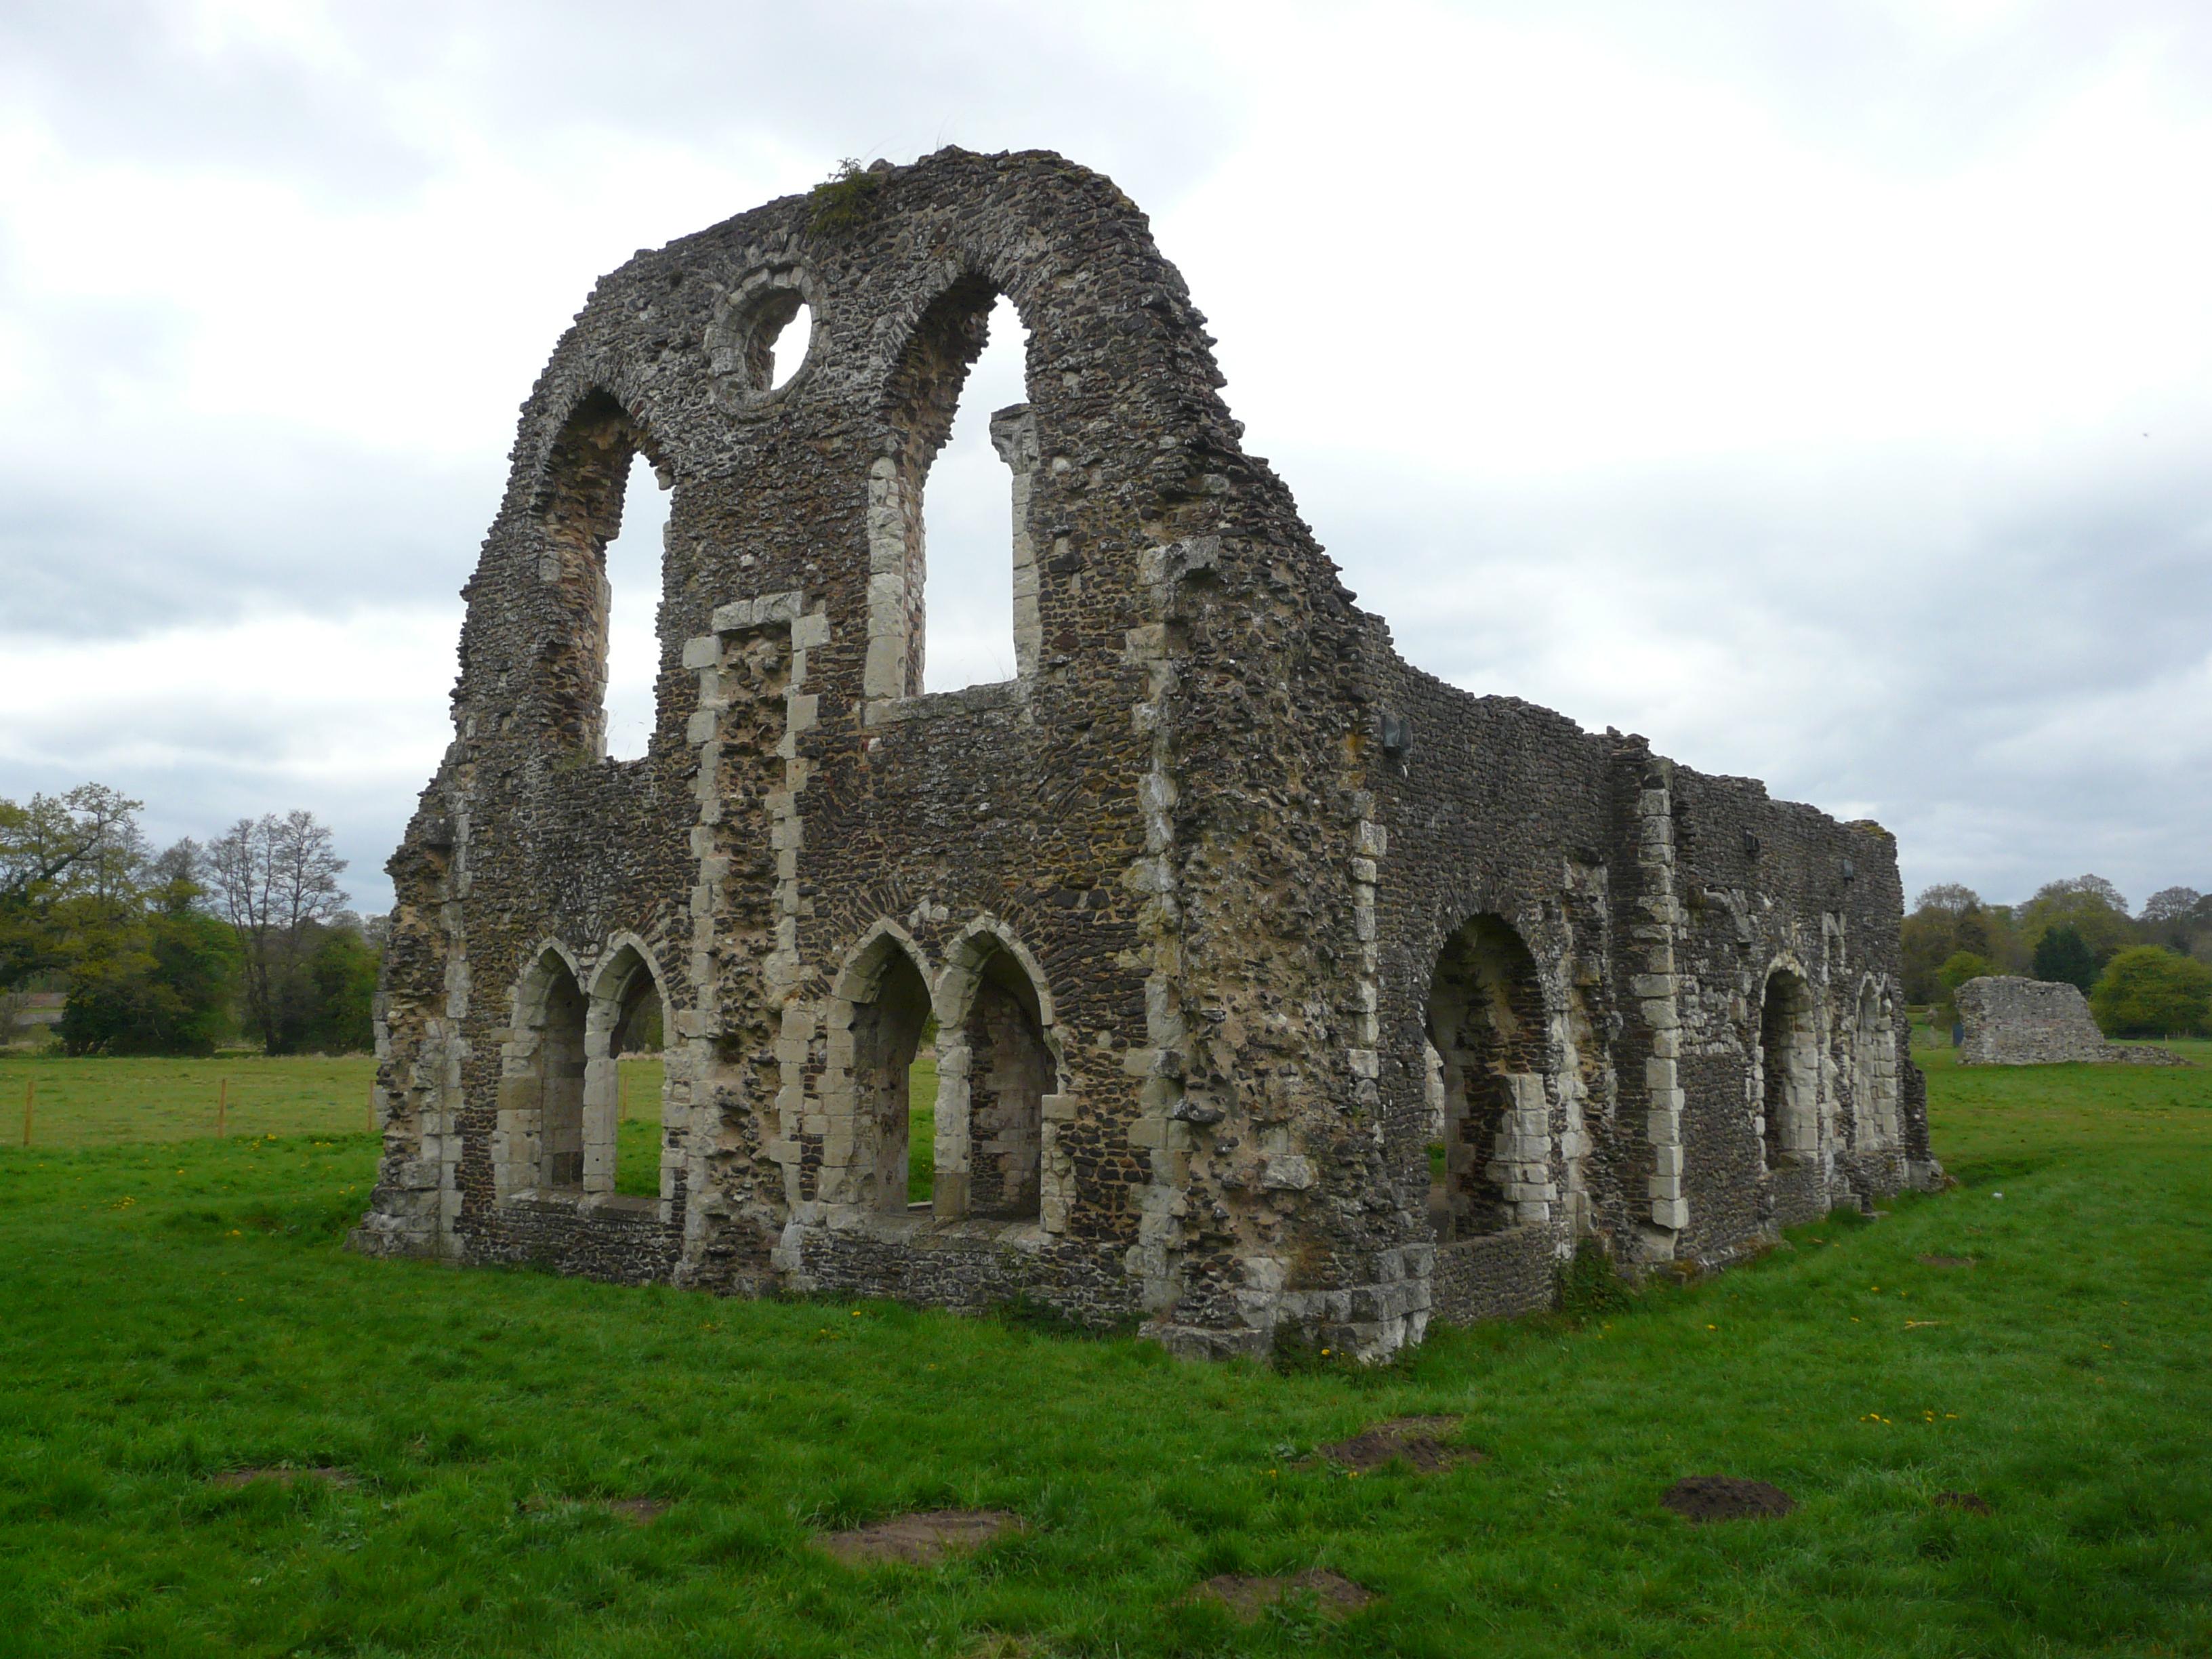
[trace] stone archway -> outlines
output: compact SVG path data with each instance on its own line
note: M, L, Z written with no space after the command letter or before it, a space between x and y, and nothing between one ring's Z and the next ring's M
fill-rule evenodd
M1761 1005L1759 1052L1761 1126L1765 1162L1769 1170L1814 1158L1819 1153L1818 1096L1819 1042L1812 995L1804 977L1793 969L1778 966L1769 973Z
M1500 916L1482 914L1467 921L1444 942L1431 978L1426 1036L1441 1064L1446 1169L1437 1224L1440 1241L1475 1237L1549 1219L1559 1198L1546 1074L1550 1044L1545 1003L1534 960L1517 932Z
M1052 1038L1053 1013L1042 975L1018 946L991 927L973 927L952 949L938 994L939 1088L933 1210L938 1219L1065 1220L1066 1170L1054 1155L1047 1113L1062 1102L1060 1066Z

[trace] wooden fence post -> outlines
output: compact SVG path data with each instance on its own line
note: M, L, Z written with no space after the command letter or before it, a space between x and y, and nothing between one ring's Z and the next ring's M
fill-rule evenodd
M23 1146L27 1149L32 1145L35 1079L27 1079L27 1086L23 1124Z
M226 1133L228 1079L220 1079L216 1132L219 1138L224 1137Z

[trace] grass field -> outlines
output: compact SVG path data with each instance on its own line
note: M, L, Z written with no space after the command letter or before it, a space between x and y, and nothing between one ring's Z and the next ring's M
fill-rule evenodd
M1181 1365L1132 1340L1083 1340L882 1304L727 1302L545 1276L358 1261L337 1248L373 1176L374 1141L339 1120L366 1097L335 1068L306 1133L205 1134L200 1070L114 1082L58 1068L90 1126L128 1119L167 1140L70 1146L59 1104L52 1143L0 1152L0 1654L75 1655L1146 1655L1150 1654L2162 1655L2212 1651L2212 1070L1960 1070L1929 1057L1938 1149L1966 1184L1869 1223L1831 1218L1753 1267L1582 1320L1556 1315L1437 1335L1409 1361L1369 1374ZM816 1530L941 1505L1018 1510L1028 1531L939 1567L843 1568L809 1545ZM1431 1475L1300 1467L1300 1454L1383 1417L1455 1413L1486 1462ZM1182 1597L1209 1574L1315 1567L1352 1577L1382 1598L1340 1624L1295 1605L1246 1626ZM1677 1476L1715 1472L1772 1480L1800 1501L1788 1518L1691 1528L1656 1503ZM351 1483L217 1485L223 1472L272 1465L343 1469ZM642 1526L608 1506L639 1496L671 1505ZM1990 1514L1936 1506L1942 1491L1979 1493Z

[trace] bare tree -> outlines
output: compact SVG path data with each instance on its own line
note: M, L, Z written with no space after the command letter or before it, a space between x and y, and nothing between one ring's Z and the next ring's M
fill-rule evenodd
M2170 887L2154 893L2146 902L2139 920L2150 923L2166 922L2185 917L2198 905L2203 896L2196 890L2185 885Z
M325 922L343 908L349 896L337 883L347 863L334 854L332 832L306 810L295 810L281 817L268 813L258 820L243 819L206 848L209 875L222 913L237 933L246 957L247 1014L260 1028L270 1053L283 1049L282 1021L284 997L301 966L313 925Z
M1975 890L1960 884L1948 883L1933 885L1923 890L1916 902L1916 911L1937 911L1954 917L1979 908L1982 902Z

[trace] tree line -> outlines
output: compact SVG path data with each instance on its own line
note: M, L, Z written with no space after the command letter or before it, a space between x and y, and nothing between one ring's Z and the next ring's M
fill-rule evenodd
M1907 1000L1948 1008L1959 987L1972 977L2015 974L2079 987L2107 1036L2163 1036L2212 1032L2212 898L2185 885L2155 892L2135 915L2114 883L2093 874L2047 883L2020 907L1984 903L1972 888L1953 883L1924 889L1902 927Z
M204 1055L240 1036L273 1054L362 1051L373 1046L372 1009L383 927L347 910L331 831L305 810L243 819L206 844L187 837L155 853L136 821L143 804L94 783L55 796L35 794L24 805L0 798L0 1000L15 1004L29 989L66 992L58 1036L70 1054Z

